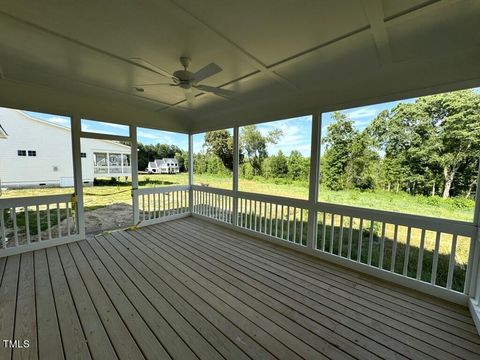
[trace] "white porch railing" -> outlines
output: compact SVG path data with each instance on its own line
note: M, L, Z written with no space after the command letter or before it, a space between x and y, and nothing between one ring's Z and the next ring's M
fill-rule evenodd
M133 194L138 204L138 210L134 214L134 223L138 226L144 226L160 222L190 215L189 202L189 185L185 186L175 186L156 188L145 188L133 190Z
M98 166L94 166L94 175L105 176L111 175L114 176L123 176L127 175L130 176L131 174L131 167L129 166Z
M79 239L78 230L76 227L76 223L73 199L71 194L58 195L27 197L0 199L0 256L5 256L26 251L37 249Z
M238 192L238 215L237 226L241 228L257 232L278 239L287 241L302 246L306 246L307 236L308 202L304 200L284 198L280 197L242 192Z
M469 286L472 272L476 227L472 224L458 221L367 209L319 202L316 206L317 214L317 225L316 250L374 269L380 270L405 279L414 280L423 285L432 287L433 292L438 289L466 294L470 292ZM412 283L403 283L408 286Z
M192 185L193 197L192 214L202 217L274 242L280 241L285 245L296 249L379 277L459 303L465 303L472 290L471 281L477 279L476 271L472 273L474 258L474 241L477 229L475 225L464 222L339 205L324 203L317 203L312 206L307 200L293 199L274 196L241 192L237 192L236 200L234 191ZM312 225L308 223L310 210L314 212L316 220ZM309 226L314 226L313 238L308 240ZM237 213L233 213L235 200Z
M192 186L193 196L193 212L200 215L208 217L215 220L231 224L233 220L233 192L228 190L202 187L200 186Z

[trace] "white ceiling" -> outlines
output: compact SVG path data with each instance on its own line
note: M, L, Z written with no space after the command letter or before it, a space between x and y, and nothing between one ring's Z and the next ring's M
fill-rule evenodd
M75 114L94 119L189 132L270 120L320 111L472 86L480 86L480 0L447 0L437 1L415 0L170 0L159 1L51 0L1 0L0 8L0 105L61 114ZM134 84L164 82L166 78L130 62L130 58L142 58L170 72L180 69L178 58L186 55L192 58L190 70L195 71L213 61L224 70L202 83L235 91L235 96L230 100L198 92L194 109L188 109L181 89L168 87L148 88L141 94L134 90Z

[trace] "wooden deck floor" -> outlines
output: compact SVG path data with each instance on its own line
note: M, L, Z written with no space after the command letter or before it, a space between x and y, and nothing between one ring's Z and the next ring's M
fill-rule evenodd
M389 284L210 224L194 218L186 218L127 232L122 231L90 240L0 259L0 339L29 340L29 348L11 350L0 344L0 359L38 358L43 359L198 359L280 359L406 358L427 359L480 358L480 340L466 309Z

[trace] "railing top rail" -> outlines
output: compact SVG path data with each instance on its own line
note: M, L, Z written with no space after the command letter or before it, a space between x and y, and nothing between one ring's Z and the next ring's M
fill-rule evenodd
M238 196L245 199L251 200L262 201L282 205L291 206L295 207L309 209L309 204L308 200L298 199L272 195L268 195L246 192L238 192Z
M454 233L461 236L471 237L475 235L477 230L474 224L462 221L430 217L426 216L393 212L373 209L369 209L345 205L321 202L317 202L314 206L314 210L334 213L340 215L356 217L404 226L448 233ZM306 200L246 192L239 191L237 194L239 198L256 201L260 201L301 208L310 209L312 205ZM233 196L234 192L231 190L212 188L204 186L193 185L191 189L212 193Z
M442 232L447 233L453 233L462 236L471 237L476 234L476 229L475 224L456 220L444 219L418 215L400 213L388 211L369 209L343 205L320 202L316 204L316 210L321 211L328 212L340 215L356 217L376 221L401 225L409 227Z
M134 191L134 195L144 195L148 194L165 193L176 191L182 191L189 190L189 185L181 185L177 186L156 187L149 188L145 188L135 189Z
M209 186L192 185L192 190L203 191L221 195L233 196L233 190L216 188L208 187Z
M0 209L6 209L16 207L30 206L50 204L55 203L61 203L70 202L72 198L73 194L59 194L57 195L45 195L39 196L19 197L0 199Z

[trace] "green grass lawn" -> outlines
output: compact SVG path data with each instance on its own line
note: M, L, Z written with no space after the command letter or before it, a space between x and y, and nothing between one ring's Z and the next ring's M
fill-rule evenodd
M412 196L405 193L400 193L381 191L370 192L370 191L363 192L356 190L333 191L320 187L320 201L325 202L398 212L467 221L472 221L474 206L474 201L465 199L443 199L437 197ZM116 185L85 187L84 192L85 207L89 210L116 203L126 203L131 204L130 184L122 182ZM304 199L308 198L308 185L304 183L274 183L259 179L249 180L240 178L239 189L246 192L251 192ZM188 177L186 173L173 175L161 174L139 175L140 188L146 187L184 185L188 184ZM3 193L2 197L13 197L73 193L73 188L46 188L42 189L30 189L8 190ZM232 177L202 174L194 176L194 183L207 185L211 187L226 189L232 189Z
M351 190L335 192L321 187L320 192L320 201L376 209L468 221L472 221L474 205L473 200L461 199L449 199L445 200L437 197L411 196L405 193L398 193L382 191L366 192ZM118 203L132 204L130 183L123 182L115 185L84 187L84 202L87 211ZM260 179L240 179L239 187L241 191L276 195L304 199L308 198L308 185L304 183L295 183L287 184L281 181L273 182ZM182 173L174 175L161 174L139 175L139 188L164 186L183 185L188 184L188 174ZM72 193L73 188L45 188L43 189L6 190L1 197L11 197L45 195ZM232 189L232 178L227 176L209 175L194 175L194 183L216 188ZM456 257L458 264L465 264L468 258L469 242L459 238ZM444 255L450 253L450 240L442 237L439 252ZM435 241L434 236L427 233L425 245L425 249L430 252L433 248ZM398 244L405 243L406 234L406 228L400 227ZM417 245L419 237L412 232L412 249ZM393 238L392 229L387 228L386 235L389 240ZM378 254L374 248L373 259L378 259ZM378 231L375 231L375 239L378 244ZM335 226L339 226L339 219L335 219ZM358 229L358 224L354 224L355 229ZM331 224L329 219L326 224Z

